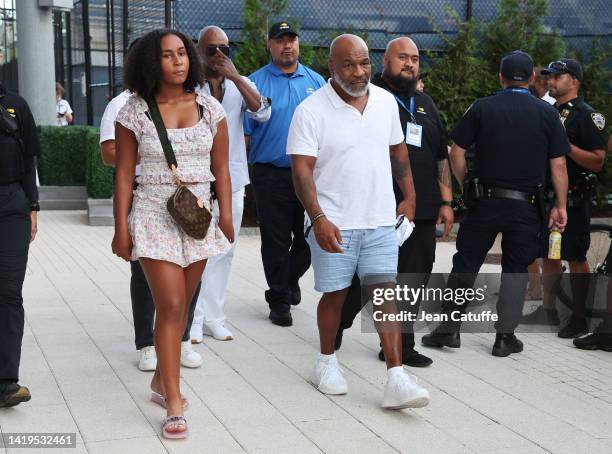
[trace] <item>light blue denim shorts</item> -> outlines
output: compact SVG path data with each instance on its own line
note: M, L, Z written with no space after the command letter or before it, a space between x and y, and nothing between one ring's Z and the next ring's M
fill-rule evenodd
M320 248L315 238L314 230L306 231L306 238L310 248L315 280L315 290L324 293L337 291L350 287L355 271L364 285L373 285L385 283L394 283L396 279L398 258L398 246L394 226L385 226L372 229L341 230L342 244L343 253L330 253Z

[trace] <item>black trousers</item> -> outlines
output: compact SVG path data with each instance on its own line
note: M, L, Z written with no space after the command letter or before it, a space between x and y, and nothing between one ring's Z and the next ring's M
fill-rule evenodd
M254 164L252 170L252 182L261 234L261 252L265 276L269 289L265 293L265 297L271 309L286 311L290 310L291 295L300 289L298 281L310 266L310 251L304 236L304 209L295 193L290 168L281 168L266 164Z
M154 334L153 330L154 324L155 308L152 295L149 288L146 278L139 261L131 261L131 272L130 289L134 327L136 349L140 350L141 348L154 345ZM201 285L200 283L190 304L188 322L181 341L188 341L190 338L190 331L194 316L194 313Z
M20 185L17 183L8 185L0 185L0 380L18 382L22 340L24 328L24 314L22 290L26 270L31 232L30 203Z
M500 294L497 304L497 313L499 318L495 325L497 333L513 333L519 323L522 313L528 279L527 269L540 252L540 240L542 221L535 207L526 202L506 199L482 199L468 213L460 227L457 239L457 252L453 258L453 267L447 283L447 289L472 288L475 280L488 252L493 245L498 233L502 233L502 270ZM450 302L443 305L443 311L448 314L457 310L465 314L468 304L459 305ZM455 331L460 328L461 322L449 322L445 327Z
M409 239L399 248L398 267L398 285L406 285L417 288L422 285L426 285L430 277L435 259L436 239L436 227L435 220L416 220L415 229ZM357 275L355 275L342 309L342 317L339 329L343 330L352 326L353 321L358 314L366 300L361 294L361 283ZM412 350L415 346L413 326L415 322L405 321L402 324L402 336L403 350ZM417 314L420 307L420 300L415 304L399 308Z

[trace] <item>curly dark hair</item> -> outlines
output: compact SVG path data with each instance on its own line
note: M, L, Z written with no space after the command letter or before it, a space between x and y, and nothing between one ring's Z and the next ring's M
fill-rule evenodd
M189 68L187 77L183 85L186 91L194 91L197 86L203 82L203 74L198 54L193 42L183 33L172 29L159 29L148 33L138 40L128 54L124 66L124 86L131 91L136 93L145 100L152 99L159 88L159 83L161 79L161 41L164 36L175 35L182 40L186 48L189 61Z

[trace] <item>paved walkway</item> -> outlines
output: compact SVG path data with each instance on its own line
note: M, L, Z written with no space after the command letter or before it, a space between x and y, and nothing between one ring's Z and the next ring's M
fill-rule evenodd
M53 453L197 453L396 453L612 453L612 354L578 351L569 342L546 334L525 334L526 352L503 359L490 356L492 334L462 336L464 346L458 351L426 350L434 359L433 367L413 371L432 393L432 403L424 409L389 412L379 409L385 377L384 365L377 360L378 342L374 334L361 334L358 326L347 332L339 357L349 383L349 395L336 397L322 395L306 382L318 350L315 310L318 296L313 290L311 271L303 279L303 303L293 310L295 324L290 329L271 326L263 296L265 282L259 257L259 237L240 236L228 296L227 312L236 340L222 343L208 338L197 348L204 358L203 368L182 371L183 390L192 404L187 413L191 435L186 441L168 442L160 438L160 423L165 413L147 399L151 374L136 369L129 292L129 266L110 254L111 228L85 226L85 212L42 212L39 236L32 247L25 287L26 324L21 371L22 380L33 392L32 402L0 411L1 432L77 432L77 449L49 450ZM439 244L437 270L447 270L454 244Z

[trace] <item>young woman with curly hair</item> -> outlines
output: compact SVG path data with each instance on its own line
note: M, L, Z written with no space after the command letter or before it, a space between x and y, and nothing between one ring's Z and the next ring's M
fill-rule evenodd
M206 95L194 93L202 78L201 68L194 45L184 34L173 30L156 30L145 35L128 56L125 67L124 84L133 94L119 113L116 122L115 233L112 244L112 252L126 260L139 260L146 276L156 306L155 337L158 365L151 383L152 399L168 410L162 426L163 436L167 438L183 438L187 436L187 422L183 415L187 402L180 392L179 373L182 336L187 322L189 304L195 293L208 257L225 252L233 240L230 178L228 160L228 136L224 110L216 99ZM177 169L180 180L210 209L210 183L215 180L220 212L218 225L212 222L205 239L198 240L186 235L172 219L165 204L176 189L174 177L166 162L161 144L146 101L156 101L178 163ZM142 171L138 179L138 188L132 193L138 154Z

